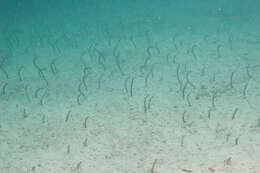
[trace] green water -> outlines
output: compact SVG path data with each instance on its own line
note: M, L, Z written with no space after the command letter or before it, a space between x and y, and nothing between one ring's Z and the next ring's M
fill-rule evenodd
M104 173L123 173L220 172L252 173L260 171L260 21L260 0L220 0L216 1L194 0L88 0L41 1L37 0L0 0L0 173L83 173L87 172Z

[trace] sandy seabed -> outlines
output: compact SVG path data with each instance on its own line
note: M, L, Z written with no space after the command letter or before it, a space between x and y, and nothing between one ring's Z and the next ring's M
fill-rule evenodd
M0 173L157 173L260 173L260 34L253 28L230 31L223 27L202 31L195 30L196 26L188 25L179 30L170 30L160 33L148 29L140 30L138 34L127 35L126 33L110 35L105 32L103 37L89 39L90 31L66 31L62 35L59 29L43 32L38 32L39 28L31 32L41 33L30 40L28 44L23 44L13 36L8 37L11 54L2 43L0 82L1 86L0 105ZM28 37L26 33L19 36L21 40Z

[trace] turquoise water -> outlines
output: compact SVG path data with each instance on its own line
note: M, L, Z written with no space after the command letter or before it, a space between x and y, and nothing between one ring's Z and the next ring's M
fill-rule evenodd
M0 173L82 173L86 172L105 173L130 173L217 172L255 173L260 171L260 18L260 0L220 0L216 1L184 0L161 1L157 0L109 0L68 0L60 1L48 0L44 1L0 0Z

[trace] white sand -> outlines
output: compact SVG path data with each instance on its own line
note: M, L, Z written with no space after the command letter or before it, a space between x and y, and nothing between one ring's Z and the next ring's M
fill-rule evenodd
M66 28L50 29L49 33L37 24L35 31L28 31L34 20L30 19L19 28L24 31L19 34L20 40L26 40L25 44L12 42L13 56L8 55L6 44L2 44L1 50L3 63L2 67L8 74L8 80L2 70L0 74L1 93L0 98L0 173L167 173L189 172L196 173L260 173L260 40L260 35L253 20L245 26L238 27L239 23L223 23L217 18L204 19L210 25L200 28L200 24L182 25L171 26L163 23L160 18L150 16L127 23L122 15L123 26L118 25L118 30L108 29L111 35L92 27L82 31L83 25L73 27L68 24L66 18L59 22ZM77 104L78 89L84 73L84 62L91 70L86 80L87 90L81 84L80 89L87 97L81 96ZM35 63L41 68L48 82L48 87L40 77L33 63L34 55L40 56ZM50 66L53 59L59 72L55 76L52 72ZM56 47L60 49L60 53L52 48L48 42L48 37L54 43L57 38ZM158 46L150 48L151 56L145 67L141 68L149 54L146 49L150 46ZM38 23L47 28L52 24L40 18ZM117 67L115 54L120 51L119 61L122 72ZM21 66L25 66L21 72L22 82L17 74ZM211 24L215 21L221 23L217 29ZM103 53L105 60L99 57L98 51ZM133 78L132 96L130 96L130 87ZM2 87L8 83L4 94ZM177 78L178 70L181 87ZM90 47L94 43L98 43L95 47ZM234 73L231 85L231 73ZM143 28L137 23L144 23ZM1 39L6 33L1 32ZM28 38L32 35L36 35L33 39ZM38 36L36 31L42 31ZM165 26L165 30L158 27ZM212 98L216 92L216 99ZM151 97L150 108L148 105Z

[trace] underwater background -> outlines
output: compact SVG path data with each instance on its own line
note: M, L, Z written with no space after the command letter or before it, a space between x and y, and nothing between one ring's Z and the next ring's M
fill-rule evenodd
M260 0L61 0L0 0L0 173L175 173L260 173Z

